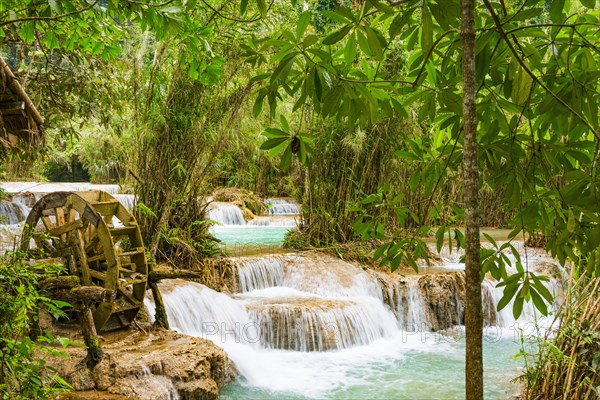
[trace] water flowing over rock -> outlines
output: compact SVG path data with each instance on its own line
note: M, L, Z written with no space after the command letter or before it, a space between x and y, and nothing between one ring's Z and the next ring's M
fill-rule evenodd
M169 324L172 328L183 333L212 340L218 344L230 341L249 344L257 342L255 328L246 311L241 304L225 294L217 292L201 284L179 280L163 280L159 284L167 312ZM152 321L154 317L154 304L149 290L145 303Z
M232 204L226 203L222 203L214 202L210 205L210 209L208 211L208 218L214 221L218 222L223 225L245 225L246 223L242 210L237 206Z
M259 329L261 345L265 348L283 349L306 352L313 351L339 350L368 344L378 339L391 336L397 331L396 321L392 313L378 300L370 297L346 299L341 298L329 299L302 296L292 297L287 293L288 297L260 297L260 293L246 304L250 317Z
M332 386L319 376L324 372L318 368L340 368L346 379L355 379L351 366L364 364L366 358L372 357L379 362L390 354L393 361L428 350L432 342L447 341L456 343L464 333L464 272L429 269L426 273L405 276L371 269L318 252L307 252L229 258L235 283L232 294L219 293L202 285L179 281L164 281L160 283L171 328L178 331L211 340L226 351L243 379L244 385L269 391L290 391L309 397L321 398ZM495 331L507 341L513 321L511 308L497 312L496 307L502 295L502 288L496 288L496 282L486 278L482 285L486 325L496 326ZM532 305L526 304L524 314L517 322L534 322L537 316L527 308ZM146 302L151 315L153 306L149 297ZM557 282L551 280L547 286L553 287ZM316 386L307 389L312 381Z
M265 203L269 209L269 214L275 216L298 215L300 212L300 207L296 201L289 199L279 199L274 198L270 199L266 199Z
M282 257L273 256L267 257L259 257L249 258L241 257L233 259L238 267L236 269L238 278L239 292L245 292L270 287L279 286L283 283L284 273L284 265Z
M257 217L249 221L247 225L254 226L271 226L288 227L292 227L297 225L297 221L294 217L288 216L260 216L262 217Z
M12 225L17 224L24 221L29 213L30 208L21 203L15 202L10 202L2 201L0 204L0 217L3 217L2 223L6 225Z

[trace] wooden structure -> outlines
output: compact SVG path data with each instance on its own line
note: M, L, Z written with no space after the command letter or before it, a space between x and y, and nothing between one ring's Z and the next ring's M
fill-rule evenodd
M62 259L71 276L77 276L82 286L96 285L113 292L114 297L104 298L90 307L95 327L98 331L115 329L129 325L143 305L147 281L148 269L142 237L135 218L117 199L104 191L87 191L83 192L55 192L42 197L33 207L27 219L20 248L28 253L32 263L51 263L53 259Z
M4 59L0 55L0 145L5 149L18 149L19 138L29 145L40 143L43 141L43 120L33 103L23 89L18 80L8 66Z

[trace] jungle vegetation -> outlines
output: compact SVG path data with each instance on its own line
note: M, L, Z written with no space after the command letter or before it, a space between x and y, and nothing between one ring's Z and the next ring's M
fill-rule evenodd
M489 272L505 287L501 308L514 298L515 316L529 300L544 314L551 297L541 281L517 256L518 273L509 275L504 251L512 242L485 249L479 245L479 226L511 227L510 240L534 238L562 264L570 267L574 305L598 287L600 275L599 113L600 97L600 8L595 0L397 0L245 0L235 1L199 0L138 1L128 0L6 0L0 8L0 50L46 118L47 140L42 147L3 154L2 171L5 178L89 179L126 185L139 195L138 215L148 244L157 260L178 258L188 263L217 253L203 219L206 203L197 200L221 187L236 187L266 196L295 196L303 205L303 225L287 239L292 245L325 247L357 240L376 242L373 258L394 270L428 255L423 237L434 232L438 245L465 246L468 290L467 325L467 399L482 399L480 278ZM592 396L598 392L598 341L574 339L583 335L561 331L555 346L542 347L538 361L527 373L529 398ZM598 303L582 305L583 313L568 308L562 322L585 321L585 335L598 335ZM571 363L578 372L563 374L560 355L572 352L582 355ZM539 384L542 375L551 374L550 384Z

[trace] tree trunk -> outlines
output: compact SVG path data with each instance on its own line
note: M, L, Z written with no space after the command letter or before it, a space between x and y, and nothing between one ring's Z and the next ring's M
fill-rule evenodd
M154 326L160 328L169 329L168 319L161 293L156 282L148 282L151 289L155 305L155 319Z
M89 306L86 306L81 310L80 319L84 343L87 349L87 355L86 362L89 368L93 368L102 358L104 354L102 349L100 343Z
M465 371L467 400L478 400L483 399L483 371L482 348L483 322L480 271L480 256L478 180L477 129L475 95L475 53L474 0L461 0L461 30L464 135L463 158L465 219L466 230L465 237L466 275L466 311L465 315L466 335L466 367Z

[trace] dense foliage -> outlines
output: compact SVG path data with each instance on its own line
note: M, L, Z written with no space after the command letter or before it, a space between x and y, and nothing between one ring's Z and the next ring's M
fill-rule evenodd
M423 237L434 234L438 248L463 246L465 170L465 138L461 30L461 4L458 0L344 1L189 1L145 2L126 0L71 1L7 0L0 6L0 48L47 118L48 142L42 154L46 167L27 170L18 158L2 166L10 178L43 174L49 179L84 171L95 181L124 183L137 191L140 201L137 212L153 257L190 263L217 252L204 220L206 204L200 199L221 186L235 186L268 195L295 195L303 204L303 225L289 243L322 246L359 239L379 242L374 257L394 269L429 255ZM589 281L600 277L600 193L599 189L600 119L600 13L595 0L502 0L476 2L475 27L476 144L480 174L472 178L479 184L481 223L512 228L508 242L481 249L480 277L491 273L505 290L500 309L514 299L514 315L519 315L525 301L532 301L544 315L551 297L540 276L533 274L510 242L533 237L564 265ZM518 272L511 274L506 250L513 250Z
M19 259L14 257L0 259L0 397L10 399L24 399L45 398L49 395L68 390L69 386L52 367L47 365L42 355L65 356L59 349L70 344L68 339L54 337L50 332L39 332L38 319L38 311L42 309L56 317L64 315L61 309L68 304L45 297L38 289L40 280L47 276L58 273L50 268L43 271L31 267Z

